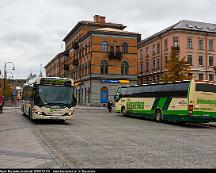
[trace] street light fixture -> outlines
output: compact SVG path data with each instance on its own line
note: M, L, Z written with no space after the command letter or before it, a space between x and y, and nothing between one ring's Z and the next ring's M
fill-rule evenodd
M12 64L13 66L12 71L16 70L15 69L15 66L13 62L5 62L4 71L4 78L3 91L4 98L6 95L6 89L5 91L6 87L5 87L7 76L7 72L8 74L7 69L7 64ZM12 79L13 78L13 74L11 71L12 75Z

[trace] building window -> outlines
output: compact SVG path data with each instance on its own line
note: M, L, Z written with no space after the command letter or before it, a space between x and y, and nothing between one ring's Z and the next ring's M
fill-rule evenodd
M156 83L155 76L153 76L153 83Z
M199 40L198 43L198 48L199 50L203 50L203 40Z
M88 52L88 49L86 44L85 49L85 54L89 53Z
M104 41L104 42L101 43L101 51L104 52L108 52L108 43Z
M158 74L157 79L157 83L161 82L160 81L160 76Z
M84 75L84 65L82 63L81 68L81 77L85 76Z
M128 44L127 43L123 43L122 46L122 53L128 53Z
M82 51L82 57L85 55L85 51L83 46Z
M155 55L155 45L153 45L152 48L153 55Z
M123 61L121 64L121 74L124 75L128 75L129 69L129 65L127 61Z
M209 74L209 81L214 81L214 75L213 74Z
M213 66L214 62L213 61L213 56L209 56L209 66Z
M160 51L160 44L158 42L157 47L157 52L159 55Z
M143 73L143 63L141 63L140 66L140 73Z
M155 60L153 60L153 71L155 68Z
M188 75L189 79L192 79L193 77L193 73L189 73Z
M192 45L192 40L193 39L189 38L187 40L187 48L192 49L193 48Z
M140 60L143 60L143 49L140 49Z
M204 75L203 74L199 74L199 80L203 80L204 79Z
M148 83L149 79L148 81L148 77L146 77L146 83Z
M178 37L174 37L173 40L173 45L174 47L178 47L179 45L178 41Z
M161 68L160 67L160 59L157 59L157 69Z
M91 42L89 42L88 49L89 49L88 52L91 52Z
M199 65L203 65L203 56L200 55L198 61L199 61Z
M120 47L118 46L116 46L116 51L117 53L120 52Z
M114 52L114 46L110 46L110 52Z
M87 69L88 71L87 63L85 63L84 69L85 73L84 71L85 76L87 76Z
M150 48L146 47L146 54L148 57L149 53L149 49Z
M149 68L149 64L150 63L146 62L146 72L148 72Z
M209 50L213 50L213 40L209 40L208 43L209 43L208 46Z
M108 62L106 60L102 60L101 63L101 74L108 74Z
M192 65L193 61L192 63L192 55L188 55L188 64L191 65Z
M168 61L168 56L165 56L165 63L169 62Z
M168 42L167 38L164 42L164 51L167 51L168 49Z

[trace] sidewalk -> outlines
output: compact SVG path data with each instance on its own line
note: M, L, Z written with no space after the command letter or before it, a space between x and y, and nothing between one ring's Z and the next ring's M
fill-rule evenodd
M12 109L7 107L3 109L3 114L0 114L0 168L59 168L58 164L44 148L37 138L33 133L33 131L30 126L31 125L22 120L25 117L19 117L23 115L21 115L20 110Z

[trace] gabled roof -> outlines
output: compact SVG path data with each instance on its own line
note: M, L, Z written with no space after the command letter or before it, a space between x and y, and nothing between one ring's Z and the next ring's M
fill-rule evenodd
M142 44L157 37L158 36L159 36L171 30L181 30L196 31L201 32L216 33L216 24L201 22L185 20L182 20L177 23L157 33L141 41L140 44Z

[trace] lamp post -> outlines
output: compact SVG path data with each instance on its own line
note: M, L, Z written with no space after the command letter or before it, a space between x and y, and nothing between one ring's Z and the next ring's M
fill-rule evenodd
M14 71L15 70L15 66L14 63L10 62L5 62L4 71L4 78L3 91L4 98L6 95L6 89L5 84L6 86L7 72L7 64L12 64L13 66L12 70ZM13 73L12 76L13 78Z

